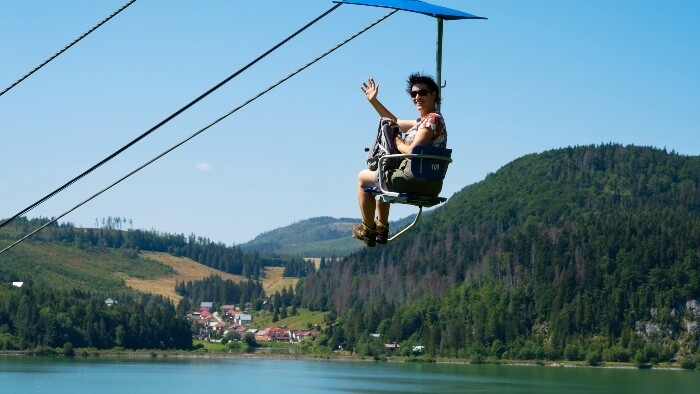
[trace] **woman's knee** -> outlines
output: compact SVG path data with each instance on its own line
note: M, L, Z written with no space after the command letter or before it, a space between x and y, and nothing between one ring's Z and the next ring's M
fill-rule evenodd
M358 174L358 184L361 186L369 186L374 184L375 182L375 172L368 169L362 169Z

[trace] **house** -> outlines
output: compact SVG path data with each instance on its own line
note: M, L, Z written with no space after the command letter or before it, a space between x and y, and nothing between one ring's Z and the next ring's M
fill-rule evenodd
M286 342L290 342L290 330L286 328L268 327L254 334L257 341L271 341Z
M210 320L213 316L211 312L207 309L203 307L199 310L200 317L201 319Z
M299 342L305 339L315 340L319 336L319 331L315 330L290 330L290 338L292 342Z
M269 334L273 340L281 342L290 342L290 330L286 328L280 328L272 327L270 331L269 329Z
M107 298L105 301L106 306L110 307L117 303L117 302L110 298Z
M213 302L201 302L200 306L200 310L201 308L205 308L210 311L213 310Z
M228 311L235 311L237 308L233 305L224 305L220 307L222 313L227 314L230 312Z
M270 341L269 330L271 328L265 328L265 329L254 332L255 340L259 342L262 341Z
M228 309L225 314L228 319L232 320L234 324L243 325L252 323L252 314L247 314L236 310Z
M222 322L209 322L209 328L210 328L219 334L222 334L225 326L226 325Z
M386 349L392 352L399 348L401 346L395 342L391 342L393 343L388 343L384 345Z
M187 313L186 317L189 321L193 321L197 323L201 327L207 327L212 319L213 319L213 315L205 308L198 309L200 310Z
M194 312L189 312L186 314L186 318L189 320L199 320L201 317L201 313L198 311L192 311Z
M236 313L233 318L234 324L243 325L250 324L252 321L252 315L248 314L240 313Z
M305 339L315 340L321 333L317 330L292 330L285 327L268 327L264 329L256 332L253 330L246 331L249 332L254 333L256 341L271 341L295 343Z
M248 330L244 327L242 326L234 326L233 329L233 331L237 333L242 337L244 336L247 331Z

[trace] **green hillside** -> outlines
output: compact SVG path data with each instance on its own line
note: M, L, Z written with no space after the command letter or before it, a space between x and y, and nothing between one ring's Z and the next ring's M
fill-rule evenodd
M100 250L84 250L71 246L54 243L45 243L23 243L0 256L0 277L3 283L10 283L15 281L30 282L57 289L75 289L83 291L98 290L104 293L129 291L122 278L126 276L142 279L151 279L172 274L172 269L168 266L155 261L137 256L126 256L124 252L107 248ZM0 240L0 248L4 248L9 242Z
M344 256L360 249L359 245L350 238L352 225L356 223L357 219L343 218L319 217L299 221L287 226L262 233L247 243L240 245L243 250L250 251L257 251L261 253L271 253L304 257L333 257Z
M634 361L641 365L697 354L700 335L700 163L700 158L683 156L657 149L611 144L560 149L526 156L510 163L477 184L466 187L404 237L389 246L364 250L306 279L303 289L303 303L311 309L332 309L339 317L337 329L331 334L331 346L342 343L361 352L372 348L369 333L381 333L385 342L420 343L432 354L473 358L492 357L605 361Z
M283 266L285 272L300 275L313 270L312 264L296 259L242 252L239 248L212 242L205 238L135 230L123 231L110 227L95 229L77 228L70 224L54 225L44 229L33 237L0 255L0 350L31 350L39 352L54 352L57 348L69 355L76 348L110 349L114 347L129 349L188 349L192 347L191 324L184 319L190 298L184 297L185 302L176 309L171 300L163 296L140 293L126 286L125 279L153 280L173 276L174 270L168 265L143 257L140 251L166 252L175 256L188 257L217 270L249 277L248 282L238 283L215 276L216 286L204 280L179 284L182 292L186 288L212 301L212 290L216 288L216 295L227 298L216 302L262 303L262 286L257 279L268 265ZM46 223L49 219L32 219L20 218L0 230L0 249L28 232ZM106 300L117 301L113 305Z
M296 222L290 225L260 234L252 240L239 246L245 251L256 251L262 253L272 253L280 255L286 255L304 257L343 257L363 249L363 244L352 238L352 226L359 223L359 219L347 218L317 217ZM413 219L415 215L414 215L389 223L393 234L408 225Z

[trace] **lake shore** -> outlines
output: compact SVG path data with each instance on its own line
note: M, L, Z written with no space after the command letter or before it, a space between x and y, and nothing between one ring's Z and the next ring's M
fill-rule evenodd
M76 349L75 354L68 356L63 354L58 350L54 353L27 351L0 351L0 356L48 356L77 358L156 359L224 359L228 358L251 359L327 361L358 362L406 362L446 364L479 364L492 365L573 368L643 369L666 370L683 370L679 365L649 365L641 368L629 363L615 363L603 362L599 365L593 366L583 361L557 361L488 359L475 363L467 359L447 358L409 357L396 356L376 358L349 354L303 354L288 352L271 351L267 348L261 348L252 353L234 352L184 351L180 350L114 350Z

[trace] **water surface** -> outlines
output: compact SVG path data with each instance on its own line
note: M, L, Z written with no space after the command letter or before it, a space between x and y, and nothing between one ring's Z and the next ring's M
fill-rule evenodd
M151 359L147 360L88 358L77 357L73 359L20 356L0 357L0 392L17 393L165 393L226 392L264 393L641 393L700 393L700 371L516 366L329 361L325 360L278 360L262 358L241 358Z

